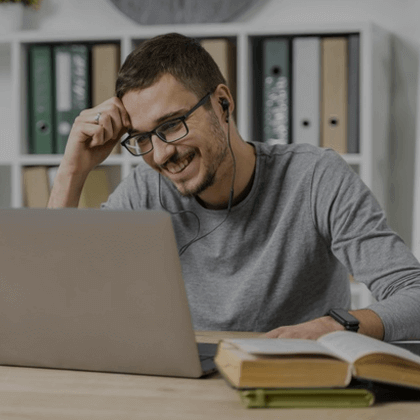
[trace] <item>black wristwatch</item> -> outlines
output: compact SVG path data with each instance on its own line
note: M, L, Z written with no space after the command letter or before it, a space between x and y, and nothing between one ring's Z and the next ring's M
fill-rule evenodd
M327 315L331 317L346 328L346 330L354 332L357 332L359 328L359 324L360 324L359 320L352 315L347 311L343 309L339 309L335 308L337 309L330 309Z

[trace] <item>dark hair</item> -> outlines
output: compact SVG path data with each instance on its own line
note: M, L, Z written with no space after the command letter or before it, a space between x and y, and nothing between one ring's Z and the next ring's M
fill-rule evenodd
M149 87L159 80L164 74L170 74L200 99L210 92L214 91L219 84L227 84L217 65L211 56L200 44L197 40L175 33L160 35L143 42L133 51L129 55L120 69L116 83L116 96L121 99L128 91L142 89Z

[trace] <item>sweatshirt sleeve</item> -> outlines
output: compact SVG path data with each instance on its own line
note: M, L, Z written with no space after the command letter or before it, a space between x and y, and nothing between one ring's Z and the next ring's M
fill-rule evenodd
M368 307L382 319L385 332L384 341L420 338L420 264L400 237L389 228L384 212L370 190L339 155L331 150L326 150L318 161L313 174L311 189L311 206L315 227L324 239L334 255L348 270L354 277L356 281L366 284L377 301Z

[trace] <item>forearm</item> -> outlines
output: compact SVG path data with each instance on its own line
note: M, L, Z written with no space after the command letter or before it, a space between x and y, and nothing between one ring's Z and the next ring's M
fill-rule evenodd
M48 204L48 208L63 208L70 207L77 208L78 206L81 194L87 175L76 171L68 171L61 167L60 167L55 178Z
M265 336L269 338L292 338L317 339L321 336L328 333L338 331L344 331L345 327L329 316L324 316L307 322L295 325L280 327L266 333ZM384 328L381 320L377 314L371 310L367 309L351 311L349 312L358 319L360 323L358 333L367 335L382 340L384 335Z
M381 318L373 311L369 309L361 309L359 310L349 311L352 315L358 319L360 323L358 333L363 334L383 341L384 335L384 327Z
M359 326L358 333L372 337L383 341L384 335L384 328L383 323L380 317L373 311L369 309L360 309L358 310L353 310L348 312L359 320ZM329 316L325 316L318 319L324 327L323 333L345 330L345 327Z
M85 110L76 118L68 139L64 156L55 179L48 204L48 208L78 207L83 186L90 171L103 162L109 155L114 147L130 125L130 119L120 100L113 97L94 108Z

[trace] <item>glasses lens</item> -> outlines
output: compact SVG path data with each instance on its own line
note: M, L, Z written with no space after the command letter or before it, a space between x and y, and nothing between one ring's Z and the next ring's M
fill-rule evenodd
M129 151L135 155L141 155L150 152L152 149L152 144L149 136L140 135L138 136L132 136L127 138L124 142L124 144Z
M187 128L183 120L179 119L180 120L175 120L162 124L156 131L159 136L160 137L167 142L172 142L180 139L186 136L188 132Z

